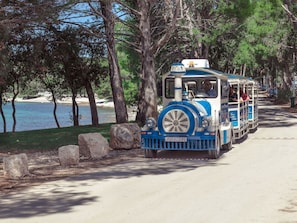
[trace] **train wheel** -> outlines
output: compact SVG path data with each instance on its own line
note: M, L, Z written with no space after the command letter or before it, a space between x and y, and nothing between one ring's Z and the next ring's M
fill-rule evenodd
M225 150L230 151L232 148L232 144L233 146L232 139L230 142L224 145L224 149L227 149Z
M232 133L232 139L231 140L232 144L235 144L236 142L234 131L232 131L231 135Z
M217 159L220 155L220 149L221 147L220 142L220 138L218 137L216 141L216 146L215 150L209 150L208 153L210 159Z
M157 158L157 150L145 149L144 150L144 154L145 158Z

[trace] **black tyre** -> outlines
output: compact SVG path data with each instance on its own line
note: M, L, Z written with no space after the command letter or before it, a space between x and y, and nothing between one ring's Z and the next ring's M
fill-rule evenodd
M157 158L157 150L145 149L144 150L144 154L145 158Z
M220 144L220 138L218 137L216 141L216 143L215 150L209 150L208 153L210 159L215 159L219 158L220 154L221 145Z
M226 151L230 151L231 150L233 145L232 140L230 142L224 145L223 149L228 150Z

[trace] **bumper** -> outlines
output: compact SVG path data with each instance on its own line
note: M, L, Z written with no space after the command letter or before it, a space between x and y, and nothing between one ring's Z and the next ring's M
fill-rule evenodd
M162 150L183 150L200 151L215 150L215 146L216 144L215 140L215 136L210 135L194 136L182 136L178 135L162 136L155 132L142 132L141 137L141 146L143 149Z

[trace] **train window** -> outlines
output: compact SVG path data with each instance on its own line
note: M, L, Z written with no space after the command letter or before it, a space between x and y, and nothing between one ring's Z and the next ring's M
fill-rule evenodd
M199 98L213 97L217 97L217 79L212 77L208 78L185 78L183 79L183 83L185 91L190 92L194 97Z
M224 81L226 80L222 80L221 83L221 97L224 98L228 98L229 94L229 85L227 81L228 80Z
M205 94L207 95L204 97L208 97L212 98L217 97L218 90L217 87L217 79L212 77L213 78L206 78L202 79L201 86L201 87L200 91L204 93Z
M217 97L218 88L217 79L213 77L206 78L204 77L202 78L183 78L183 91L187 92L188 94L190 93L193 97L198 98L213 98ZM165 97L168 98L174 98L174 89L175 91L174 82L174 78L166 78L165 81ZM228 91L226 94L227 94L228 97Z
M165 97L168 98L174 98L174 78L166 78L165 81Z
M183 89L185 92L189 92L187 93L192 95L191 96L195 97L197 90L197 85L196 81L184 81L183 84Z
M249 85L247 85L246 92L248 96L249 94L249 97L252 97L254 94L253 95L254 91L253 93L253 88L251 84Z

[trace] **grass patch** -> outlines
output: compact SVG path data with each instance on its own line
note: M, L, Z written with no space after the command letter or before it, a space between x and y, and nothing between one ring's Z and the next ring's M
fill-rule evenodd
M78 145L78 135L84 133L92 133L97 132L101 134L109 141L110 135L110 128L113 123L108 123L106 124L100 124L99 127L87 126L69 127L49 129L37 130L19 132L11 133L0 133L0 152L5 152L9 151L14 152L22 152L27 150L40 151L55 150L62 146L67 145Z

